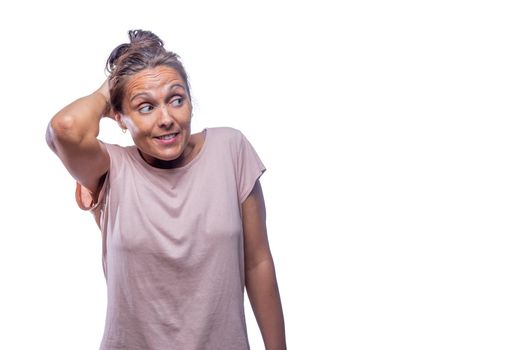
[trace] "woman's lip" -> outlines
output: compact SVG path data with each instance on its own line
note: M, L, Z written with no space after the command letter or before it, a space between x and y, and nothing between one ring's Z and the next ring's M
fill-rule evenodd
M154 137L155 140L164 145L168 145L173 143L177 140L178 136L178 133L170 133L172 134L161 135L163 136ZM170 138L166 138L168 139L162 138L164 136L173 136Z

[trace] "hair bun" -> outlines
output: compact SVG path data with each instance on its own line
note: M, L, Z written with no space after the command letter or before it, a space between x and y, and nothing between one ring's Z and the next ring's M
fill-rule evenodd
M122 44L115 48L111 53L106 63L106 70L110 73L112 72L117 64L119 59L127 54L130 50L132 51L136 49L140 50L145 48L152 49L157 52L160 51L165 51L163 42L158 36L153 33L149 31L141 30L128 30L129 41L131 42Z
M153 33L149 31L139 30L130 30L128 33L131 45L141 47L151 47L164 48L164 43L158 36Z

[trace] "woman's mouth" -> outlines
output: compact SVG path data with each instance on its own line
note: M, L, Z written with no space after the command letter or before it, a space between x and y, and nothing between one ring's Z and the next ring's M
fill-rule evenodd
M170 144L175 142L177 138L178 134L179 133L169 133L171 134L167 134L159 136L153 137L161 143L164 144Z

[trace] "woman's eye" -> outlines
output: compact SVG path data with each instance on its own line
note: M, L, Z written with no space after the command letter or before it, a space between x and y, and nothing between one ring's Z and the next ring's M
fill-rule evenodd
M141 113L148 113L152 111L153 107L152 105L147 104L142 106L137 110Z
M178 97L174 98L171 102L172 105L177 106L182 104L183 98L181 97Z

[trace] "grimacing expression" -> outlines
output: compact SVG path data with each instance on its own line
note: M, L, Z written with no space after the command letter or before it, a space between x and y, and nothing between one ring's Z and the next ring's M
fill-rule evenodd
M186 155L185 151L191 134L190 121L191 123L192 106L185 82L176 70L167 66L159 66L154 68L145 69L130 77L126 85L126 89L122 103L122 114L115 116L121 127L129 129L134 142L147 162L152 165L175 160Z

